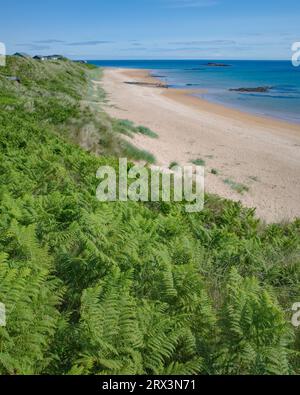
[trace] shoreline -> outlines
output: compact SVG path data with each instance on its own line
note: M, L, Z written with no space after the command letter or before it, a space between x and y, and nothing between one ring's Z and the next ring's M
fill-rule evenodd
M190 164L192 160L201 159L206 162L206 191L233 200L240 200L246 207L256 207L258 216L268 222L277 222L294 219L300 216L300 137L300 125L267 117L258 116L210 102L191 95L200 90L165 88L124 83L127 81L132 82L161 83L161 80L151 76L149 70L135 69L105 68L102 85L108 96L109 102L104 108L112 116L123 119L129 119L137 124L147 126L159 135L159 139L151 139L145 136L137 135L132 140L133 144L154 154L158 165L167 166L174 160L181 165ZM245 193L241 194L234 190L233 186L245 186ZM210 174L213 169L217 171L218 175Z
M205 89L194 89L174 88L170 87L163 92L163 95L179 102L183 102L196 108L204 109L210 112L215 112L218 114L222 114L231 117L237 116L244 121L257 123L264 122L268 122L269 126L276 128L281 127L287 127L300 133L300 124L290 121L266 115L258 114L246 111L242 109L232 107L225 104L218 103L193 95L197 93L205 93ZM108 68L103 68L109 70L122 70L124 74L130 77L137 77L138 79L142 78L146 81L152 83L163 83L160 79L151 75L151 70L147 69L132 69ZM134 73L130 73L131 69Z
M285 118L272 116L271 114L261 114L257 112L244 108L236 106L223 102L218 102L201 97L194 94L203 94L208 92L202 89L197 90L180 88L169 88L173 91L178 91L178 94L182 93L195 99L202 101L202 109L204 105L211 111L216 111L222 109L226 109L227 113L231 111L233 116L236 112L241 117L247 117L247 120L254 120L253 118L263 119L262 120L274 122L274 125L280 123L278 124L293 126L300 130L300 122L293 121ZM148 70L149 76L153 78L150 73ZM197 103L195 100L195 106Z

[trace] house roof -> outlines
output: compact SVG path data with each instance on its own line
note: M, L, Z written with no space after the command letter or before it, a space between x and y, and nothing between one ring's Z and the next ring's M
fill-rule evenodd
M63 58L63 56L61 55L50 55L48 56L45 57L49 59L54 58Z
M41 55L37 55L32 58L35 59L42 60L42 59L46 60L59 59L63 59L63 56L61 55L46 55L48 56Z

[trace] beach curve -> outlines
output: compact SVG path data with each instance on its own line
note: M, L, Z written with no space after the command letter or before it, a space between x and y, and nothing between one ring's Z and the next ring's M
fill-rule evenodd
M152 139L142 135L135 135L133 142L138 148L144 149L154 154L159 165L166 166L175 161L181 165L189 164L194 160L200 159L206 163L206 191L223 197L242 202L245 206L256 208L257 215L267 222L279 222L300 217L300 126L284 122L245 113L203 100L195 97L188 91L136 84L128 84L124 82L133 82L154 84L158 81L150 75L148 70L106 68L101 83L107 94L108 102L104 108L111 116L132 121L139 125L148 127L158 134L159 139Z

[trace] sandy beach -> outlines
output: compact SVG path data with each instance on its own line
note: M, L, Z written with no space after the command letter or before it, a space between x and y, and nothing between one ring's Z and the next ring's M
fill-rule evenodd
M258 216L268 222L279 222L300 217L300 126L252 115L207 102L191 95L191 91L168 89L130 84L124 82L139 82L154 83L158 81L149 76L149 71L106 68L101 83L107 94L108 101L104 109L112 116L123 119L128 119L139 125L147 126L159 135L156 140L138 134L133 141L136 146L154 154L159 165L168 167L171 162L176 162L182 165L189 164L194 160L201 159L206 163L206 191L223 197L241 201L246 207L256 207ZM246 190L241 194L235 190L241 188Z

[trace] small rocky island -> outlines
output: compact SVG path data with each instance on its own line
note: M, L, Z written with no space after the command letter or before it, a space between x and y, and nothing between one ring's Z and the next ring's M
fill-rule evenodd
M266 93L268 92L273 88L269 86L263 86L263 87L245 88L236 88L228 89L231 91L245 93Z
M231 65L230 64L218 63L211 62L204 65L207 65L205 66L214 67L231 67Z

